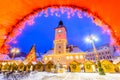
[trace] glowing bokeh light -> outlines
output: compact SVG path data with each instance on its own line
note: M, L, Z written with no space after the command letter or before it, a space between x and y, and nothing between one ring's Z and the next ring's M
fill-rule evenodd
M94 35L90 35L86 37L85 40L86 42L90 42L91 43L93 41L98 41L99 39Z

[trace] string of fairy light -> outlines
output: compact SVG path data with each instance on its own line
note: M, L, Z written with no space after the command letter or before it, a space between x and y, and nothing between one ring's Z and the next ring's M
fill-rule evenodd
M33 25L35 23L34 20L36 17L40 17L40 16L44 15L45 17L52 16L60 17L62 13L63 14L66 13L67 15L67 17L68 19L74 16L75 15L79 16L78 17L78 18L82 18L82 17L81 13L84 12L84 16L91 18L95 24L96 24L103 28L108 29L105 31L109 30L107 25L103 23L105 23L105 21L102 21L104 20L100 18L97 14L93 15L93 12L88 9L81 7L79 7L71 5L66 5L65 7L61 7L56 5L52 7L50 6L46 7L44 8L40 8L33 10L34 11L30 13L25 16L14 25L16 26L13 26L11 30L7 33L7 36L5 40L4 38L3 45L2 44L1 48L5 48L4 47L6 44L7 43L13 42L14 41L16 36L18 36L21 32L22 34L22 31L24 27L24 26L27 22L28 25ZM15 32L15 35L11 37L11 34L14 34ZM50 7L50 9L49 11L49 7ZM109 33L110 35L110 32Z

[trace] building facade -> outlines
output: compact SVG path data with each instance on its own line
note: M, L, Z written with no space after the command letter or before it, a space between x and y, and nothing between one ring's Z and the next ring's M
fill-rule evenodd
M107 44L102 46L101 46L97 48L98 59L101 60L107 59L108 60L113 61L114 57L114 46ZM97 55L95 55L93 50L91 49L86 52L87 54L85 56L86 60L90 60L95 62L96 61L96 57L95 56Z
M66 33L67 33L66 28L63 24L63 23L64 22L60 21L58 26L59 27L55 28L55 35L54 44L54 48L48 51L43 57L44 64L45 63L46 63L50 61L51 61L55 64L59 64L58 63L63 65L64 66L68 66L71 62L75 60L76 61L80 63L83 63L85 60L85 53L80 50L77 46L69 45L68 45Z
M115 56L113 60L113 63L116 64L120 62L120 56Z

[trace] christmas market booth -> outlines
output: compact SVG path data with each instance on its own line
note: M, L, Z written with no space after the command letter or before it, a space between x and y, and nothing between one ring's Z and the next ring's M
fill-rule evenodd
M31 62L29 62L26 66L25 71L31 72L29 71L34 71L34 64Z
M118 71L120 74L120 62L116 64L117 66Z
M55 66L55 64L53 62L49 61L45 66L45 71L47 72L51 72L51 68L52 70Z
M44 68L44 66L41 62L37 62L35 65L35 70L40 71L38 72L42 72Z
M84 61L84 66L85 72L91 73L92 72L96 72L96 67L95 63L89 60L85 62Z
M103 69L105 73L114 73L115 71L115 67L113 63L107 60L103 60L102 62L101 60L101 66Z
M22 61L18 66L18 71L21 72L25 71L25 65Z
M81 71L80 67L80 63L76 62L78 61L74 61L70 63L70 72L80 72Z

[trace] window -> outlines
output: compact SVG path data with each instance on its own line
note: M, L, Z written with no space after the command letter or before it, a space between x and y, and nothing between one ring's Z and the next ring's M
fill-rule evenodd
M100 55L101 55L101 53L97 53Z
M61 48L61 46L58 47Z
M47 57L45 57L45 60L47 60Z
M107 52L106 53L107 55Z
M76 54L75 58L78 59L79 58Z
M83 55L80 55L80 59L83 59Z
M61 35L58 36L61 37Z
M49 57L49 60L52 60L52 57Z
M70 59L73 59L73 56L70 56Z
M112 58L110 55L110 60Z
M104 48L107 49L107 47Z
M104 59L105 59L104 55L103 58Z
M103 51L102 54L103 55L104 55Z
M68 61L69 57L69 56L67 56L66 58Z
M60 54L61 52L62 51L57 52Z

